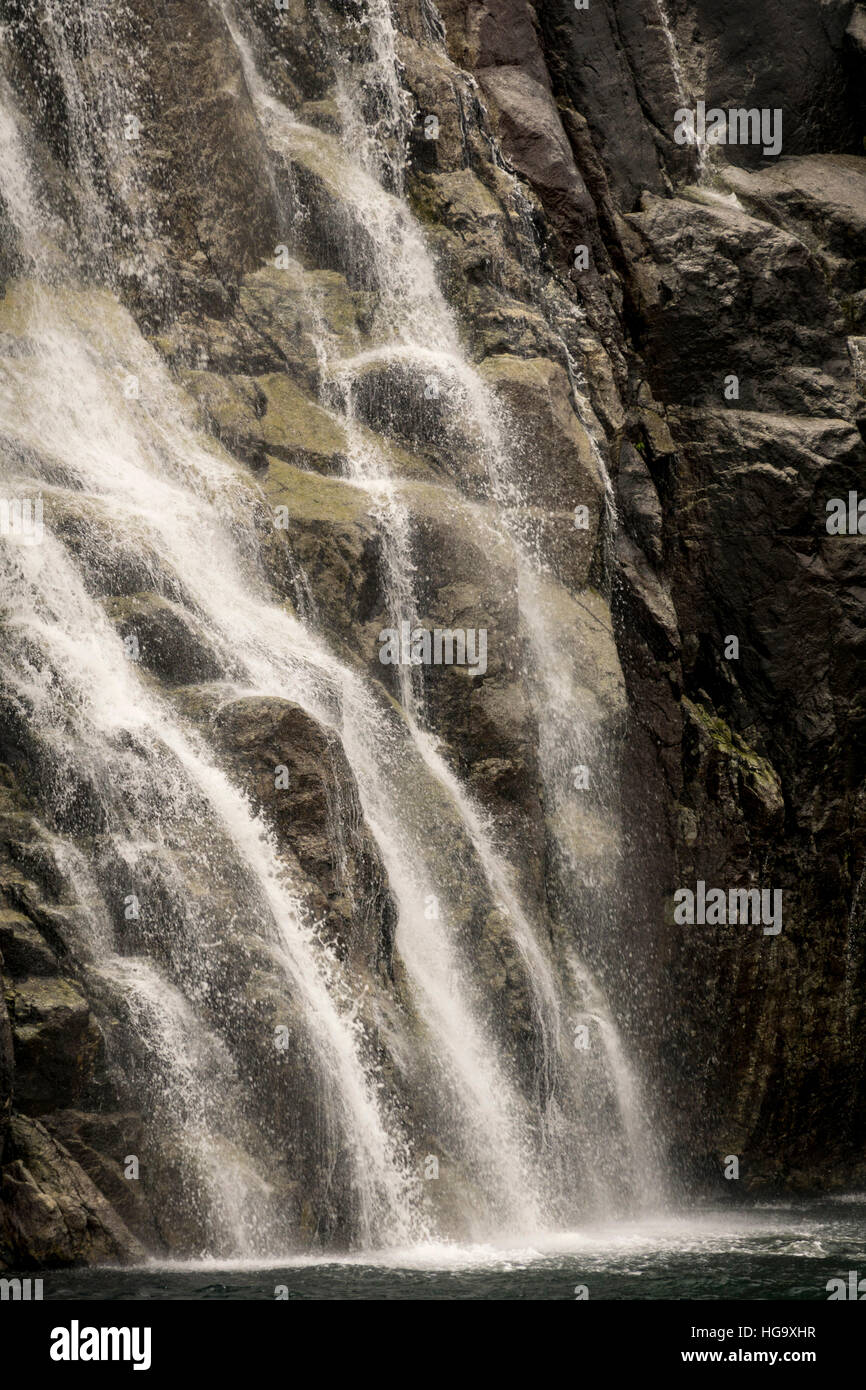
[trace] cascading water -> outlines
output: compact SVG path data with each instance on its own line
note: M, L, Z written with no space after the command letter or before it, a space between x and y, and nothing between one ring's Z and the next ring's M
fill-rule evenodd
M540 736L541 766L556 823L561 810L563 780L587 752L573 732L582 694L573 677L564 680L565 666L542 596L543 581L534 568L537 561L519 525L512 525L512 512L527 502L510 460L506 440L509 424L488 388L466 360L453 316L443 297L421 232L401 202L381 188L382 151L369 141L362 113L366 90L363 73L342 69L338 75L344 146L349 145L350 159L331 137L303 125L269 93L258 72L252 50L228 16L244 62L245 77L276 152L287 160L316 158L365 232L366 274L379 288L373 350L340 358L324 336L319 345L326 394L348 428L348 477L371 492L384 527L383 542L393 625L417 623L411 508L385 456L354 431L354 394L365 371L374 366L406 370L444 394L451 412L473 439L483 459L489 489L512 535L522 576L519 589L523 621L532 646L540 708L545 710ZM399 668L401 699L413 736L431 772L456 798L493 892L506 904L510 925L530 973L544 1074L539 1100L542 1110L555 1086L555 1076L562 1063L562 1005L545 952L525 916L483 816L448 767L425 720L424 669L418 664ZM381 84L390 97L390 129L399 130L407 124L406 101L397 77L393 23L387 6L373 6L367 18L381 75L383 61L395 69ZM609 1017L598 1031L606 1060L622 1081L622 1050ZM389 188L403 188L405 141L395 141L387 170ZM647 1176L649 1144L644 1136L635 1147L644 1192L654 1184ZM611 781L597 737L591 733L595 772ZM596 457L607 506L611 495L610 481L596 449ZM642 1128L630 1103L629 1143ZM607 845L609 860L616 860L617 846ZM465 518L470 510L451 494ZM615 881L615 868L608 864L608 878Z
M400 1166L379 1111L375 1091L359 1060L352 1015L343 1013L328 988L328 963L316 946L261 826L223 775L180 732L174 714L158 706L129 669L125 650L58 543L50 539L44 547L5 552L5 591L16 616L12 631L28 634L19 669L6 670L6 691L46 747L94 786L105 822L116 825L114 851L127 862L129 886L140 882L142 860L158 867L162 846L202 853L183 822L212 817L215 855L232 855L240 864L235 892L248 895L246 921L262 914L261 930L293 990L304 999L305 1024L322 1074L320 1103L327 1129L337 1126L357 1157L355 1178L362 1238L372 1239L403 1213ZM4 377L2 411L23 442L29 438L68 466L74 491L108 503L116 531L140 539L148 535L161 568L203 599L210 589L209 609L234 616L224 650L233 650L245 597L249 619L258 599L234 569L230 551L223 550L222 569L239 590L216 593L210 564L196 576L183 557L196 551L205 535L216 546L222 528L216 513L208 517L204 497L182 491L162 474L157 442L183 426L156 403L171 399L171 383L152 378L158 364L135 360L141 380L151 387L153 435L123 413L116 387L104 377L73 322L53 317L37 291L25 312L48 400L32 392L32 357L22 382L11 369ZM179 967L193 999L213 990L205 945L219 928L199 916L190 882L161 884L192 940ZM226 466L180 432L187 477L197 453L203 488L228 483ZM99 348L122 353L141 351L143 343L118 341L104 323ZM184 1057L174 1057L167 1074L186 1083ZM78 409L58 411L57 401L74 397ZM45 423L51 416L59 422L56 439ZM140 890L142 916L147 919L147 894ZM26 385L30 408L22 408L21 387ZM30 643L39 643L37 675ZM50 515L54 489L43 489ZM409 1227L397 1225L390 1234L406 1236ZM159 948L170 953L177 943L160 941ZM173 1031L176 1044L185 1038L179 1024Z
M584 964L565 957L523 907L507 844L449 762L427 718L423 670L400 670L400 710L278 601L267 580L261 540L271 521L255 484L197 429L173 379L110 292L84 285L67 262L26 154L26 131L5 85L0 112L0 163L5 208L17 232L23 263L2 304L3 326L27 345L1 362L0 412L8 490L41 496L47 521L44 545L4 544L3 708L21 733L59 865L93 928L67 945L114 1028L115 1068L137 1078L163 1150L172 1152L194 1251L263 1256L305 1236L369 1246L415 1242L439 1231L477 1236L553 1228L614 1200L604 1155L625 1145L615 1193L645 1196L647 1151L636 1084L608 1008ZM302 124L269 92L234 13L226 13L263 131L283 166L317 164L365 239L363 275L378 288L369 342L345 356L322 329L318 338L322 405L346 431L345 479L368 495L380 528L388 608L394 625L417 622L416 543L411 497L357 410L364 373L396 370L435 382L441 414L477 446L485 480L481 504L439 489L466 522L483 530L498 513L519 577L521 620L543 677L537 700L550 706L540 765L552 811L562 810L562 731L582 713L542 611L544 577L512 517L526 504L506 449L507 426L495 398L467 360L421 233L400 196L406 111L389 8L378 0L366 16L380 125L365 117L370 72L342 70L337 92L342 139ZM198 711L250 697L292 702L339 738L397 905L396 960L405 995L386 1006L325 941L275 834L214 748ZM111 602L148 590L201 637L206 650L192 695L171 697L146 675L115 625ZM498 1001L472 971L468 921L494 920L524 987L529 1077L496 1031ZM50 39L81 133L94 116L58 29ZM459 1176L444 1210L419 1177L426 1154L440 1152ZM584 1066L570 1035L585 1016L595 1024L601 1047ZM84 235L107 237L97 180L83 179L92 214ZM148 217L136 185L118 177L110 195ZM289 1069L274 1057L273 1026L286 1023L293 1045ZM586 753L579 739L565 743L567 765ZM111 579L123 570L136 572L132 586Z
M675 30L671 20L666 0L656 0L660 23L669 52L671 69L678 101L681 108L691 109L692 103L677 41ZM710 172L710 149L705 138L695 135L695 145L697 164L697 182L700 183L706 180Z

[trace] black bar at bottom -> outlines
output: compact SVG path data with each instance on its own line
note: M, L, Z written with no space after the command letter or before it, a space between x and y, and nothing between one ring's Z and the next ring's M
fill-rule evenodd
M368 1321L355 1332L351 1313L340 1315L331 1308L327 1324L318 1325L318 1316L282 1300L235 1302L229 1308L216 1287L212 1298L197 1301L167 1300L0 1302L0 1361L8 1370L15 1364L59 1384L72 1376L91 1379L105 1373L139 1379L187 1373L223 1379L237 1371L271 1375L304 1350L305 1370L297 1362L291 1376L311 1377L310 1356L330 1379L345 1357L346 1369L368 1364L379 1337ZM832 1302L641 1302L576 1300L567 1315L552 1326L567 1339L559 1349L579 1358L580 1367L600 1366L610 1373L668 1374L676 1368L688 1375L713 1367L733 1369L804 1367L826 1376L857 1363L863 1347L864 1316ZM495 1363L499 1351L510 1357L516 1348L512 1321L501 1334L484 1318L470 1339ZM424 1373L455 1374L457 1346L438 1337L422 1348ZM551 1343L521 1340L521 1361L544 1375L551 1369ZM397 1372L383 1341L381 1375L389 1379ZM386 1336L398 1338L408 1329L391 1315ZM402 1353L400 1377L406 1378L407 1366ZM340 1336L347 1315L349 1337ZM317 1325L328 1335L317 1339Z

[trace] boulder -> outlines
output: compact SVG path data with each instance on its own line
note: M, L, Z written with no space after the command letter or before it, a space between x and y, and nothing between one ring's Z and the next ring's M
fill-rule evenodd
M90 1083L100 1059L103 1043L102 1034L84 996L72 981L60 976L43 974L13 980L7 987L6 997L15 1057L15 1097L17 1106L32 1113L39 1113L78 1099Z
M144 668L169 685L189 684L193 682L219 679L223 673L222 666L199 624L189 611L157 594L147 592L106 599L105 611L126 643L135 638L137 645L137 655L130 659L139 660Z
M750 215L734 204L646 197L642 209L627 220L639 239L632 272L645 334L644 347L659 374L661 401L724 407L726 399L744 408L843 417L854 409L850 371L838 316L814 257L806 245L789 232Z
M18 1114L11 1121L0 1181L0 1267L19 1269L143 1261L145 1251L80 1166L38 1121Z
M505 489L513 488L517 498L526 503L556 511L573 511L579 504L589 508L591 535L596 533L603 503L604 485L601 466L589 434L576 413L571 386L563 366L544 358L521 359L508 354L486 359L481 365L481 374L508 411L513 476L502 479Z

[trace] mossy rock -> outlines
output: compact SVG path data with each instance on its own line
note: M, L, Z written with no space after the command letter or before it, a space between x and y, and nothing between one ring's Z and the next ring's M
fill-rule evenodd
M781 779L769 760L759 754L719 716L702 705L684 697L681 704L685 715L684 744L696 741L699 750L722 761L742 803L743 812L751 823L766 830L782 825L784 818L784 801ZM704 769L704 780L708 772Z
M265 449L260 420L265 408L265 399L251 378L240 376L223 376L206 371L180 369L178 375L181 383L194 397L201 407L206 423L225 447L252 467L261 469L265 464Z
M521 358L507 354L485 359L480 368L481 375L500 398L514 427L514 482L527 503L556 511L573 511L580 504L589 508L591 534L596 532L601 514L605 489L601 466L588 431L576 413L571 385L563 367L548 358Z
M240 307L249 322L272 339L288 363L298 360L316 362L316 343L323 332L339 355L347 356L358 350L368 332L372 313L372 302L370 294L351 287L344 275L333 269L308 269L291 257L284 269L274 264L264 266L245 277L240 293Z
M299 563L303 572L303 592L313 599L319 623L356 653L369 645L362 629L375 613L384 617L384 601L381 584L379 527L374 515L375 507L371 495L348 481L309 472L278 458L271 458L263 486L265 495L274 513L275 534L284 536L288 546L282 563Z
M333 416L302 392L286 374L270 374L257 379L256 385L262 393L264 407L259 429L266 453L274 458L281 459L300 468L311 468L323 473L340 473L345 465L347 443L344 429Z
M76 1100L89 1084L102 1049L102 1035L85 999L73 982L60 976L39 975L17 980L8 988L6 998L12 1030L16 1066L15 1097L17 1107L37 1113Z

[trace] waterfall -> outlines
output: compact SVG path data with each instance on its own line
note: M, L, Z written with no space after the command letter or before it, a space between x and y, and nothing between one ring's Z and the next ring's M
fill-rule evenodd
M328 403L346 426L348 449L347 476L375 499L386 560L392 623L417 621L411 511L387 457L355 429L353 402L356 382L372 364L413 371L418 381L435 381L455 417L476 442L486 468L488 490L512 539L519 573L521 614L533 651L539 706L545 709L548 728L541 733L541 771L555 819L562 802L562 779L587 752L573 732L581 694L573 679L563 680L564 663L543 604L532 535L525 536L513 513L529 503L511 462L507 440L513 425L465 355L454 316L442 294L422 233L404 205L381 185L381 163L371 155L361 110L365 89L363 76L351 69L339 73L344 132L341 140L302 123L270 93L258 70L250 44L242 36L229 9L226 16L243 61L245 77L275 153L287 160L314 157L366 233L369 278L379 286L374 349L342 358L324 335L318 345ZM566 1041L562 999L546 950L526 916L484 816L446 762L425 719L423 666L400 668L401 699L410 730L428 768L454 798L494 895L505 905L511 930L527 966L533 993L543 1076L538 1102L542 1113L563 1068ZM376 3L367 14L376 52L394 63L394 39L388 8ZM621 1078L622 1049L609 1016L598 1030L606 1061ZM397 128L406 121L405 101L396 72L381 84L392 96L391 124ZM595 447L594 452L607 508L612 508L612 488L602 458ZM648 1147L633 1127L627 1142L635 1141L635 1165L644 1173ZM390 185L402 188L404 171L398 155L389 165ZM448 502L478 524L471 507L450 490ZM593 763L602 776L614 776L605 766L596 738ZM447 1048L452 1033L446 1018L438 1018L442 1045ZM408 952L420 975L423 961Z
M258 485L200 426L172 375L108 288L84 282L65 253L63 229L45 208L22 117L6 84L0 88L0 169L5 207L17 233L22 265L0 305L1 325L25 341L27 351L3 357L0 382L5 488L42 497L46 536L40 547L3 541L4 644L0 685L3 714L22 730L39 804L70 893L92 925L66 946L104 1017L115 1073L129 1076L181 1178L178 1206L198 1254L266 1256L306 1235L366 1247L409 1244L440 1234L530 1233L577 1220L584 1211L646 1196L648 1157L638 1084L599 983L524 904L512 846L472 793L430 723L422 668L401 669L398 703L334 649L313 614L298 618L272 589L262 543L273 522ZM534 652L535 700L550 713L541 739L543 792L555 822L572 762L602 760L586 750L605 721L586 709L544 614L546 573L522 524L527 501L509 458L509 419L466 355L422 233L402 196L407 109L387 0L373 0L366 14L373 65L339 73L340 139L302 122L270 91L235 12L224 10L265 139L284 172L314 162L365 240L363 279L378 286L370 340L345 356L322 324L317 343L322 407L346 432L345 480L368 495L379 529L391 621L417 621L416 527L411 495L388 453L358 413L359 387L371 367L435 380L447 426L474 442L484 478L478 501L443 483L437 495L477 532L498 528L510 547L524 635ZM222 756L199 712L254 698L293 703L340 744L397 908L395 998L384 999L382 982L349 967L325 937L275 832ZM147 676L111 618L110 604L128 592L110 577L123 568L203 641L202 672L173 696ZM500 1001L473 970L471 920L493 921L514 978L524 985L529 1078L496 1028ZM50 38L78 130L96 118L57 31ZM79 157L97 268L108 238L109 215L83 153ZM452 1165L456 1188L440 1206L420 1174L429 1154ZM150 227L141 189L118 173L110 195ZM582 1018L592 1019L600 1043L586 1063L571 1042ZM273 1043L274 1026L284 1026L293 1046L286 1068Z
M666 0L656 0L660 23L669 52L671 67L678 101L680 109L692 109L692 100L683 67L674 27L671 20ZM710 150L706 140L696 134L695 141L697 164L697 184L703 183L707 178L710 171Z
M4 554L5 593L15 601L16 630L38 639L43 670L34 679L28 653L22 653L21 673L6 671L6 687L42 740L95 783L108 803L115 785L128 790L132 804L116 807L131 858L129 884L134 892L136 860L155 854L185 817L212 816L215 830L246 872L236 891L255 893L273 951L287 979L304 1000L306 1023L328 1093L324 1108L355 1152L362 1235L371 1239L386 1211L389 1219L403 1210L398 1194L403 1178L378 1106L374 1083L364 1074L351 1015L342 1011L329 986L328 967L288 888L264 828L235 789L181 729L175 714L152 699L130 668L121 643L59 545L52 538L45 547ZM220 637L220 614L231 614L223 645L242 664L245 644L252 666L263 663L254 638L257 611L262 601L238 571L215 507L210 515L203 491L230 483L229 468L190 437L172 410L172 385L128 323L100 324L100 356L127 357L151 389L150 429L125 416L117 387L103 376L76 324L51 316L37 293L25 313L45 393L34 390L33 359L27 359L23 383L9 370L0 393L3 426L13 422L20 438L34 441L68 466L76 491L109 502L114 525L129 536L146 537L166 574L176 574ZM173 440L174 453L200 485L186 490L163 471L167 460L158 447ZM194 905L184 902L180 883L173 904L203 945L214 924L195 920ZM149 750L152 766L128 765L118 747L126 738ZM208 961L203 948L188 966L202 974L185 982L195 994L206 990ZM288 619L280 636L290 662L299 648ZM205 539L216 562L189 563ZM184 1059L176 1056L167 1075L183 1077ZM59 411L57 400L74 398L79 409ZM43 489L50 510L56 489ZM70 701L77 719L69 729Z

